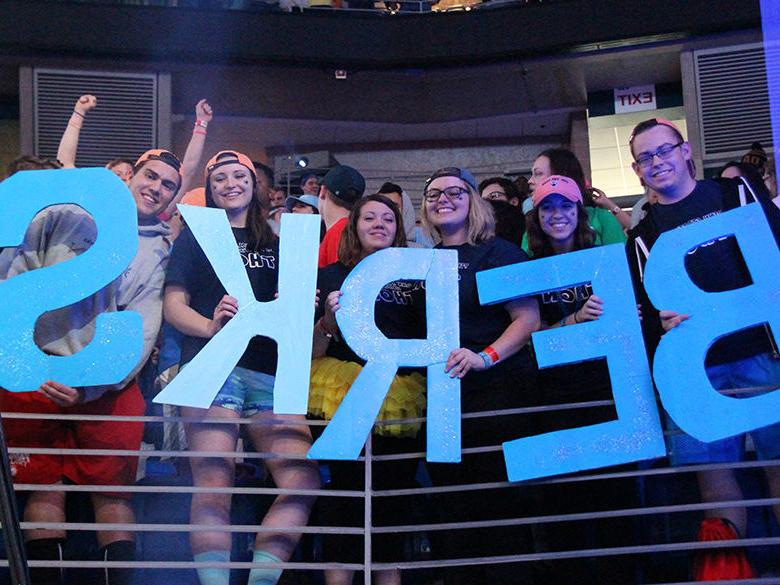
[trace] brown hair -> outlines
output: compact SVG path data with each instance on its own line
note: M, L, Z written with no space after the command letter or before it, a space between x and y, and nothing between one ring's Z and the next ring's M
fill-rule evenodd
M134 166L134 161L130 160L126 158L120 158L115 158L108 162L104 167L110 170L121 164L128 164L132 169Z
M539 217L539 207L536 207L526 215L526 231L528 238L528 246L532 256L536 258L542 258L552 256L556 254L550 242L549 236L543 231ZM573 251L589 248L594 246L595 236L595 232L589 223L587 212L581 203L577 203L577 226L574 236L574 244Z
M338 248L338 261L350 268L354 267L365 255L357 233L357 226L362 209L367 203L372 201L380 203L386 206L392 211L396 221L396 232L391 247L406 247L407 245L402 216L399 208L393 201L381 194L374 194L362 198L357 201L351 211Z
M6 177L10 177L17 172L27 170L36 170L59 169L63 167L59 161L40 157L33 155L21 155L8 164L6 171Z

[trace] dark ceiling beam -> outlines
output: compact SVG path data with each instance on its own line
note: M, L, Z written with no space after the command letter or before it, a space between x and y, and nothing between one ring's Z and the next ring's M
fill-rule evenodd
M41 0L1 0L0 51L6 55L27 56L94 57L155 62L242 63L312 67L393 69L459 66L562 53L580 47L660 35L700 35L760 27L759 0L563 0L457 13L398 15L347 12L335 10L312 10L291 14L270 12L256 13L237 11L57 2Z

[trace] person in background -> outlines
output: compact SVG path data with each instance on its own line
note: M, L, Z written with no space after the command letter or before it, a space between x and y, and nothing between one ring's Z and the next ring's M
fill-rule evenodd
M254 165L257 176L257 197L261 204L263 209L267 212L271 205L270 200L270 194L275 182L274 171L268 166L259 162L255 162Z
M476 272L525 261L529 258L520 248L495 236L495 220L490 204L479 196L474 176L464 168L448 167L435 171L425 183L423 223L441 243L436 248L458 252L460 346L451 350L445 365L445 373L461 379L461 405L463 414L518 408L537 405L535 372L528 345L531 333L539 328L539 310L536 298L525 298L494 305L481 305L477 294ZM435 501L442 523L519 517L528 504L527 493L520 489L439 493ZM452 530L435 533L434 545L444 558L481 557L531 551L530 535L523 526L494 527L488 529ZM428 464L428 470L436 486L471 484L477 482L499 482L508 480L501 450L463 455L461 464ZM463 449L500 445L505 441L534 433L532 421L517 414L484 418L464 418L462 422L462 445ZM445 568L444 583L505 583L532 582L530 564L514 564Z
M182 408L182 415L192 420L217 419L232 421L249 416L259 422L244 427L256 451L275 454L264 462L277 487L284 489L318 489L319 481L316 464L304 458L312 443L308 426L288 424L304 421L301 415L275 415L272 409L277 355L275 342L267 337L258 336L253 339L208 409ZM237 248L247 259L245 266L255 297L260 301L274 300L278 281L278 240L267 224L257 192L257 177L253 163L246 155L233 151L220 151L206 165L206 206L224 209L231 225ZM181 346L182 369L239 310L237 300L227 294L192 232L186 228L176 241L165 285L164 318L184 335ZM306 525L313 500L311 496L280 494L273 501L262 522L262 527L279 529L257 533L252 562L280 563L290 558L300 537L293 528ZM190 539L195 562L229 562L232 545L232 533L218 530L230 523L231 494L219 491L193 493L191 508L191 523L213 525L216 530L191 532ZM198 422L190 422L185 426L189 448L194 451L223 452L235 451L239 434L239 425ZM191 458L194 486L221 489L232 487L235 473L235 457L216 456ZM230 571L224 568L202 568L197 570L201 585L229 585ZM255 567L250 572L248 585L274 585L282 574L281 569Z
M350 272L361 260L375 252L390 247L406 247L400 211L390 199L379 193L360 199L353 208L339 246L339 261L319 270L318 286L323 303L317 314L309 402L309 414L329 421L366 363L352 351L340 335L335 315L339 308L340 288ZM375 300L375 319L378 327L389 338L422 338L426 337L425 294L421 281L396 281L385 285ZM422 417L425 406L425 378L418 370L401 368L392 383L378 417L380 421ZM422 446L416 441L421 425L417 423L376 425L373 431L372 453L384 455L419 451ZM375 461L372 467L373 488L382 490L414 487L418 459ZM363 501L352 498L321 497L317 505L320 521L331 526L363 526ZM364 551L357 537L326 534L323 538L323 561L361 563ZM355 461L329 461L321 462L330 471L329 489L362 490L365 470L362 463ZM413 513L402 497L383 497L374 500L372 522L375 526L413 523ZM378 534L373 536L373 558L380 562L401 562L404 554L404 537L400 534ZM327 585L351 585L354 571L330 569L325 572ZM374 573L374 582L383 585L401 585L401 573L397 568Z
M280 206L284 206L286 198L285 190L278 186L273 186L269 191L269 201L271 208Z
M303 193L303 194L317 196L319 195L320 182L319 178L316 174L312 173L305 173L301 178L300 183L300 187Z
M392 182L386 182L382 184L377 193L385 196L389 198L398 206L401 211L406 238L408 247L423 248L431 248L433 244L428 235L426 230L422 230L417 224L416 212L411 199L401 186Z
M362 175L354 168L344 165L340 165L331 169L323 178L319 190L319 211L324 223L326 231L319 248L318 267L322 268L338 260L338 252L341 236L348 223L348 216L357 201L362 197L365 190L365 181Z
M3 423L9 447L140 450L144 423L62 418L83 415L142 416L146 408L136 378L153 350L161 324L162 287L170 246L170 230L157 216L172 202L181 183L179 160L169 151L154 150L145 152L136 163L129 189L137 209L139 250L128 268L115 281L78 303L46 313L38 320L34 340L49 355L68 356L77 353L93 340L96 321L104 311L134 311L143 315L143 347L141 360L123 380L115 384L74 388L51 379L43 384L37 392L0 394L1 411L49 414L53 419L3 419ZM67 497L64 491L46 491L44 485L68 482L78 485L126 486L135 483L138 460L136 456L49 454L32 453L12 460L13 477L20 483L41 484L41 489L29 493L24 512L26 522L64 523ZM83 209L74 205L55 205L37 213L20 246L6 248L0 255L0 281L31 271L63 262L85 252L97 238L95 222ZM90 493L97 524L131 524L136 521L130 493L121 490ZM63 561L66 532L58 528L35 528L25 532L27 555L30 560ZM96 531L102 561L133 561L135 557L134 531L116 528ZM110 568L101 572L101 585L129 585L132 581L132 569ZM62 575L59 568L41 567L30 571L36 585L61 584Z
M630 216L599 190L587 188L586 182L581 164L573 152L563 148L554 148L546 150L539 154L533 164L532 175L529 181L529 187L532 195L534 188L543 180L553 174L570 177L576 181L582 193L591 226L596 232L596 244L624 243L627 239L624 230L630 228Z
M285 208L288 213L315 214L319 214L319 210L318 206L319 200L316 196L306 194L298 196L287 196L285 203Z
M503 177L492 177L482 181L479 185L479 191L482 198L491 201L503 201L515 206L520 206L521 202L520 194L515 184L511 181Z
M759 196L768 200L772 198L771 194L764 183L762 175L759 169L752 165L742 162L731 161L726 163L718 173L719 178L732 179L742 177Z
M113 159L106 164L106 168L118 176L128 186L133 175L133 161L122 157Z
M501 200L489 200L489 203L493 209L496 221L496 236L516 245L521 247L525 230L526 219L520 207Z
M20 155L8 164L6 168L6 179L19 171L34 170L44 170L59 169L63 167L59 161L38 157L34 155Z
M651 304L643 285L644 266L656 240L663 233L749 203L760 205L775 236L780 243L780 212L769 200L740 179L695 181L689 170L691 147L673 123L661 118L652 118L637 124L628 141L634 158L633 170L652 189L658 193L658 202L650 207L649 214L628 234L627 255L643 318L642 325L649 353L652 357L661 336L697 316L677 313ZM709 379L716 390L780 385L780 362L777 358L775 342L766 327L757 326L719 338L709 349L705 363ZM750 275L735 238L725 237L704 244L687 253L686 267L698 286L707 291L728 291L750 283ZM676 465L740 462L744 456L744 435L704 444L680 431L667 415L667 425L675 432L667 437L671 462ZM696 472L703 502L719 502L743 499L742 491L732 468L718 467ZM780 423L751 432L758 460L767 460L780 458ZM740 506L707 510L704 515L709 519L724 519L733 527L734 537L746 536L746 509ZM771 498L780 498L780 466L764 467ZM780 505L774 505L775 516L780 520Z

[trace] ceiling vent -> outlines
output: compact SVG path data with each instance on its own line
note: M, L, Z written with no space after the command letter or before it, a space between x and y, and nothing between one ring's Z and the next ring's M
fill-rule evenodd
M33 126L34 152L43 157L55 158L60 140L73 111L74 105L81 95L90 94L97 96L97 107L88 113L80 135L76 164L80 167L105 165L111 159L121 157L133 160L146 150L168 142L161 134L160 118L166 113L161 111L160 104L167 102L167 116L170 117L170 101L159 99L160 75L111 72L101 72L34 68L33 73ZM168 128L168 123L164 122L163 127Z
M758 141L768 150L772 145L772 131L764 49L761 43L694 51L694 55L703 158L706 166L708 161L722 161L740 157L749 150L752 143Z

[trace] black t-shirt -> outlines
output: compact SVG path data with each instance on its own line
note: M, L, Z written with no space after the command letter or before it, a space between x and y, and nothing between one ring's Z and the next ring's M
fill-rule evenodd
M526 261L530 259L521 248L498 237L476 245L466 244L455 246L437 246L438 248L456 250L458 254L460 328L460 345L478 353L499 338L511 323L511 318L503 305L480 305L476 281L476 273L480 271ZM530 359L526 349L519 351L517 359Z
M538 381L542 391L543 402L549 404L595 400L611 399L611 388L606 360L603 358L575 364L567 364L539 370ZM584 284L557 290L545 292L538 296L541 320L548 325L554 325L581 308L593 293L591 284Z
M166 277L166 286L173 284L182 286L190 293L190 307L205 317L212 319L214 309L226 292L202 249L189 229L184 229L176 240L171 255ZM256 299L263 302L273 300L278 285L278 240L274 239L272 244L258 251L249 249L249 231L244 228L232 228L234 235ZM237 365L255 371L275 375L277 360L276 342L268 337L256 336L251 341ZM185 336L182 342L181 364L187 363L209 342L208 338Z
M732 235L704 243L689 252L684 263L693 282L707 292L720 292L739 288L751 284L749 272L736 240ZM723 212L723 198L720 185L713 181L698 181L692 194L673 204L657 204L651 206L649 215L659 232L664 232L713 217ZM764 327L760 326L732 334L719 340L710 348L707 359L707 365L726 363L772 350Z
M389 283L382 288L376 299L375 312L375 321L378 328L387 338L402 339L425 339L426 335L425 292L423 281L413 280L400 280ZM338 262L320 269L318 273L318 287L320 291L320 303L316 317L320 318L324 312L325 299L333 291L340 290L351 269ZM364 365L365 361L355 354L340 335L331 339L326 354L331 357ZM401 368L398 373L403 374L414 371L408 368Z

